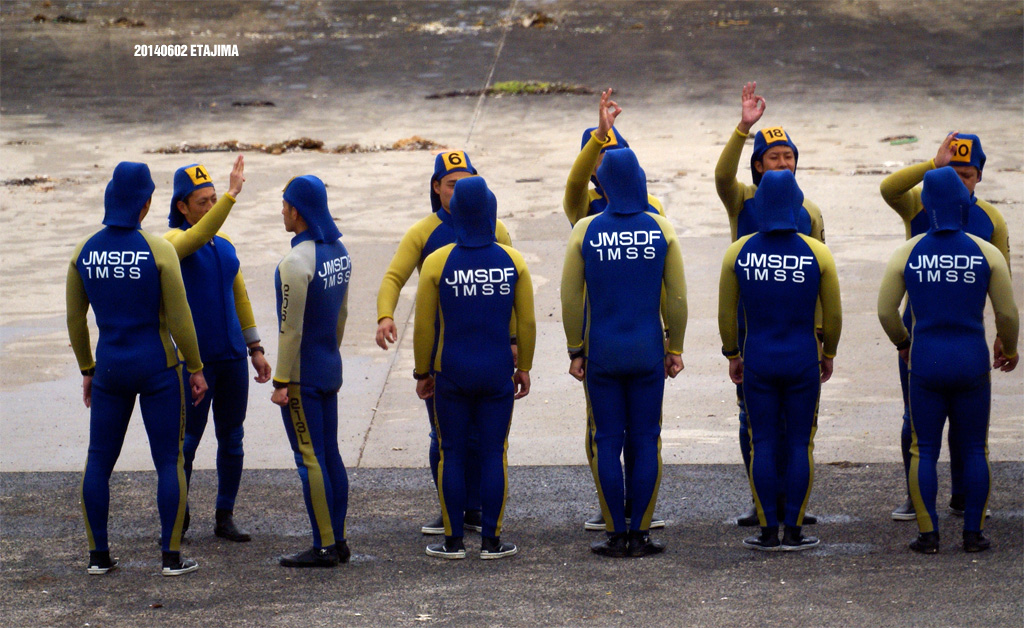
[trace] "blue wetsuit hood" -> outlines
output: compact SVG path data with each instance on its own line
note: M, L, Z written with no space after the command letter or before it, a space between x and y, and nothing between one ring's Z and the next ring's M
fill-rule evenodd
M970 194L956 172L952 167L949 166L930 171L925 174L921 198L923 206L929 217L930 225L929 232L946 231L957 231L962 229L964 217L972 204Z
M790 147L794 154L794 171L798 162L799 154L798 150L794 142L790 138L787 132L780 127L776 127L771 129L759 130L755 136L753 151L750 161L750 167L754 185L760 185L763 174L756 171L755 163L762 160L764 154L770 149L777 146L786 146ZM771 131L773 134L771 141L765 137L765 130ZM777 134L781 134L781 137L773 137Z
M443 208L439 194L434 191L433 184L440 181L443 177L455 172L467 172L476 176L477 171L472 165L468 155L463 151L447 151L436 156L434 168L429 187L430 198L433 212L437 212Z
M458 245L468 247L483 247L495 242L496 216L496 196L490 191L483 177L476 176L458 180L450 203L451 217Z
M758 224L758 231L763 233L778 232L797 232L796 216L802 207L804 196L797 184L793 173L788 170L766 172L754 195L754 209Z
M184 221L184 216L177 208L177 202L185 200L191 193L200 188L213 187L212 179L205 167L198 163L194 163L176 170L173 179L173 190L168 218L170 228L180 227Z
M609 137L610 141L601 148L600 152L605 153L606 151L624 148L629 148L629 144L617 129L612 127L609 132ZM589 141L593 132L599 127L589 127L583 133L581 144L581 151ZM592 173L590 179L600 193L604 196L602 189L596 177Z
M119 163L115 168L111 179L106 186L104 201L105 214L102 223L103 225L136 229L139 225L139 217L146 203L152 196L155 187L148 164L124 161Z
M302 175L294 178L287 183L283 195L284 200L294 207L306 222L312 239L318 242L331 243L339 239L342 235L336 226L328 208L326 186L318 177L311 175Z
M634 152L628 148L607 152L597 173L599 180L603 182L603 187L608 199L608 206L605 211L620 214L631 214L647 211L649 206L645 173L640 166Z

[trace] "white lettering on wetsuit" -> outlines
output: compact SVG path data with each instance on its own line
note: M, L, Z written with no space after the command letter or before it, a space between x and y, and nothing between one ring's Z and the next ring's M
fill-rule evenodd
M351 267L351 261L350 256L347 255L324 261L318 274L324 283L324 289L334 287L342 284L350 279Z
M664 237L660 230L641 231L601 232L596 234L596 239L591 240L587 243L597 252L599 261L637 260L642 255L643 259L650 260L656 258L656 250L653 244Z
M948 283L956 283L960 281L970 284L974 283L977 279L976 267L981 267L984 261L983 256L953 255L918 255L908 263L908 268L916 272L919 281L925 283L943 282Z
M444 282L452 288L456 297L461 296L476 296L478 292L482 296L491 296L495 294L504 295L511 295L511 279L515 274L515 267L498 268L454 270L452 274L444 278Z
M81 260L90 279L107 279L111 278L118 279L141 279L141 264L149 260L151 251L102 251L92 250Z
M744 271L746 280L786 282L791 280L795 283L803 283L806 279L804 267L812 265L814 261L813 256L807 256L787 255L747 252L745 258L738 258L737 263Z

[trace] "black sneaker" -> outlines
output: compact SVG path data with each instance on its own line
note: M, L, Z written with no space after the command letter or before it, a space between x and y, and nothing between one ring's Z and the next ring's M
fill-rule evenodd
M602 512L598 512L596 515L586 521L583 528L588 531L605 531L606 527Z
M519 551L515 544L500 541L500 537L482 537L480 558L485 560L492 559L499 559L515 555Z
M338 555L338 562L342 564L350 562L351 552L346 540L336 541L335 549Z
M191 559L182 559L179 552L163 552L162 563L162 575L170 577L184 575L195 571L199 568L196 561Z
M623 532L608 536L605 540L591 544L591 551L597 554L610 557L620 558L628 556L628 551L627 534Z
M978 531L974 532L968 531L963 531L963 547L965 552L973 553L988 550L991 546L990 540L984 536L982 532Z
M783 535L780 547L781 551L801 551L815 547L820 544L820 540L816 537L810 536L806 536L801 533L801 526L786 526Z
M760 525L755 505L751 505L749 509L736 518L736 525L740 527L756 527Z
M940 542L939 535L937 531L925 533L919 533L918 537L909 544L910 549L916 552L924 554L935 554L939 553Z
M312 547L305 551L289 555L284 555L279 558L279 564L284 567L297 568L332 568L339 564L339 555L335 545L325 547L321 548Z
M630 557L641 557L660 553L664 551L665 547L663 543L650 539L649 531L629 531L627 535L627 552Z
M251 536L247 533L237 528L233 521L233 512L230 510L217 509L215 515L216 521L214 531L215 536L226 539L233 542L247 542L251 541Z
M818 519L815 515L811 514L805 512L802 523L802 525L815 525L818 523Z
M896 521L911 521L916 520L916 511L912 499L908 496L904 503L891 513L891 518Z
M87 572L90 575L103 575L117 567L118 563L117 559L111 559L108 551L89 551L89 562Z
M779 551L781 545L778 536L778 526L773 526L769 527L762 527L759 535L749 537L743 540L742 544L747 548L760 551Z
M966 496L962 495L952 495L949 504L949 510L950 514L960 517L964 517ZM990 509L986 509L985 514L986 518L991 517L992 514Z
M462 559L466 558L466 553L463 541L463 537L450 537L446 536L443 543L434 544L426 546L426 554L433 557L442 558L451 560Z
M482 532L482 513L478 510L470 510L465 512L464 517L464 529L477 532Z
M421 533L425 535L441 535L445 534L445 530L443 518L443 515L439 515L434 521L421 527Z

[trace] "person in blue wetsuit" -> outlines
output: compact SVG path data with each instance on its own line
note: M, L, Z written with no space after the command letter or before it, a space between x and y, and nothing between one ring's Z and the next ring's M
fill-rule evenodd
M979 136L955 132L947 135L934 157L926 162L910 165L886 177L882 182L880 188L883 199L903 219L907 240L929 230L929 215L922 201L922 189L920 185L926 172L949 165L953 168L971 195L971 203L965 216L964 231L985 240L1000 250L1008 266L1010 262L1008 229L1005 220L996 207L974 196L976 185L981 181L986 159ZM907 481L907 496L905 502L890 513L894 520L916 520L916 513L910 495L911 430L909 411L907 368L903 360L897 359L904 404L904 410L901 437L901 449ZM964 511L963 460L957 439L948 439L950 460L951 484L950 513L962 516ZM903 324L908 328L912 326L911 307L904 311ZM997 336L993 350L998 353L1000 340Z
M105 190L103 229L87 237L73 250L66 281L67 325L74 353L83 376L83 401L90 410L90 432L88 456L82 486L82 504L90 553L88 574L105 574L118 564L110 556L107 532L109 504L109 480L122 446L135 401L138 396L158 478L157 499L161 523L162 576L177 576L197 570L197 562L179 555L186 498L182 445L185 421L185 404L182 375L174 343L185 358L192 398L201 401L207 389L195 330L174 248L164 240L141 229L139 224L148 212L155 187L146 163L120 162ZM86 314L91 305L94 312L99 335L94 361Z
M235 542L248 542L251 536L236 527L233 518L234 505L242 477L244 423L248 399L247 347L259 384L270 380L271 368L265 357L234 245L220 230L244 183L244 160L239 154L232 171L228 192L218 200L211 177L203 165L193 164L178 169L174 175L174 190L169 217L170 231L163 236L172 243L180 260L182 273L195 324L209 390L201 403L194 404L188 396L184 450L186 481L190 484L194 457L206 427L211 405L218 446L216 463L218 479L214 535ZM182 532L189 529L190 513L187 508Z
M438 489L445 531L445 542L427 546L427 555L450 559L465 558L463 519L468 497L465 469L471 432L478 434L482 539L480 558L497 559L517 554L518 546L500 540L508 488L507 465L508 437L514 402L528 394L536 334L531 277L520 252L495 240L496 200L482 177L469 177L456 182L450 206L456 241L433 252L423 262L417 290L414 335L415 372L418 397L433 401L435 429L440 445ZM513 356L508 334L514 318L519 350L517 358Z
M611 97L614 90L610 88L602 93L599 103L599 126L585 129L581 142L581 149L573 165L567 180L563 200L563 209L572 227L584 217L600 213L608 206L608 199L595 175L606 151L630 147L628 142L614 126L614 122L623 110ZM596 485L598 476L594 455L596 451L592 410L588 402L586 411L587 423L585 451ZM633 464L632 450L627 436L623 453L624 471L626 479L626 511L631 510L630 477ZM606 525L601 510L584 522L584 529L592 531L606 531ZM648 193L648 211L665 216L665 211L660 201ZM656 514L651 519L651 529L665 527L665 520Z
M938 553L940 541L936 508L937 478L936 466L946 417L950 422L951 441L958 444L962 461L964 499L963 548L969 553L988 549L991 543L983 534L984 518L990 487L987 440L991 399L989 355L985 337L984 314L986 295L992 300L998 337L993 366L1007 373L1016 367L1019 320L1008 267L1000 250L982 238L964 231L964 216L973 203L972 196L952 167L943 167L924 174L921 200L930 220L930 230L910 239L896 250L886 268L878 298L878 315L884 330L907 364L911 437L910 490L920 535L909 545L913 551L929 554ZM898 310L905 293L913 312L910 330L905 326Z
M608 197L608 205L602 213L577 221L567 246L561 285L562 318L570 359L570 374L583 381L593 415L598 494L608 538L591 546L593 552L611 557L640 556L662 552L664 545L650 539L649 532L661 479L660 435L665 376L675 377L683 368L682 353L686 321L686 287L680 246L669 220L649 211L645 176L631 148L606 152L596 175ZM630 480L631 510L627 529L623 470L620 458L627 437L634 454ZM669 330L667 351L663 332L661 306L664 291L664 318Z
M280 565L288 567L332 567L349 560L350 553L345 534L345 523L348 501L348 479L338 446L338 392L342 384L342 362L340 351L347 315L348 289L351 272L351 260L328 208L326 187L320 179L310 174L291 179L284 189L282 214L286 231L293 233L292 248L279 264L275 274L279 327L279 354L274 378L272 402L282 407L282 417L303 486L303 494L313 533L313 546L306 551L280 557Z
M765 172L755 195L753 209L759 222L758 232L740 238L727 249L720 274L719 329L732 383L742 386L743 409L746 415L751 445L750 481L761 533L743 540L744 546L758 550L803 550L820 544L818 538L802 535L801 528L813 481L813 440L816 429L820 385L830 378L842 322L839 288L834 261L824 244L799 232L796 218L804 198L790 170ZM821 302L822 331L822 356L815 331L816 303ZM745 335L740 346L736 316L744 319ZM786 449L784 473L778 473L780 446ZM786 525L783 539L779 540L779 519ZM778 495L785 495L781 518Z

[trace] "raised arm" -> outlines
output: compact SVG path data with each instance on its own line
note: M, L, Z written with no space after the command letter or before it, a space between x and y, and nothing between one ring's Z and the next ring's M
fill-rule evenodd
M221 228L226 220L233 206L245 180L244 175L244 164L243 155L238 155L229 179L229 188L226 194L222 195L210 210L201 218L197 224L186 230L178 229L172 229L163 236L174 245L179 260L184 258L194 253L211 240Z

